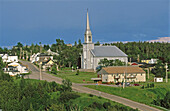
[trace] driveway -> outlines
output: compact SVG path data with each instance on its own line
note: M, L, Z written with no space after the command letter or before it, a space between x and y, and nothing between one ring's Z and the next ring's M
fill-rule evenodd
M135 102L131 100L121 97L102 92L92 89L85 87L83 87L83 84L80 84L72 83L72 89L75 91L82 93L92 94L93 95L100 96L107 99L120 103L135 109L138 108L139 110L146 111L160 111L160 110L149 106L141 103ZM22 64L27 65L29 70L33 72L29 75L24 78L37 79L39 79L40 78L39 73L39 69L34 65L27 61L20 61ZM62 83L62 79L54 76L45 72L42 72L42 80L45 80L49 82L54 81L57 83L61 84Z

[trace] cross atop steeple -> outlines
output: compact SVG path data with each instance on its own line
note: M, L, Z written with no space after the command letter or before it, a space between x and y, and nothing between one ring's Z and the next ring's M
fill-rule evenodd
M85 38L85 43L92 43L92 34L90 28L89 21L88 8L87 10L87 18L86 25Z

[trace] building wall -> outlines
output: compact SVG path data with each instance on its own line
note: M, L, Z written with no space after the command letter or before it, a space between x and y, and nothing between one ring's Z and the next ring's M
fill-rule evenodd
M83 45L83 49L82 62L82 68L85 69L92 69L91 61L92 59L91 58L92 56L90 50L93 49L94 49L94 44L92 43L84 43Z
M125 74L102 74L102 82L112 82L117 83L115 82L120 82L124 81L125 77ZM140 82L138 81L143 82L147 81L146 80L146 73L141 73L143 74L139 73L137 74L135 73L133 74L126 74L127 77L134 75L136 75L136 78L130 79L127 78L127 80L126 78L127 82ZM117 80L116 77L120 78Z

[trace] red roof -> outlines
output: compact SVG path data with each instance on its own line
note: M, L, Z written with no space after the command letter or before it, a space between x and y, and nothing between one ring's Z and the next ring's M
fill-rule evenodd
M130 65L139 65L137 63L133 63Z

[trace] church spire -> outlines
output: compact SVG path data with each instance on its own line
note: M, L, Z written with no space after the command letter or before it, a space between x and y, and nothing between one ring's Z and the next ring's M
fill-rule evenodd
M90 30L89 19L88 12L88 8L87 11L87 19L86 30Z
M85 43L92 43L92 34L90 28L89 21L88 8L87 10L87 18L86 25L85 38Z

